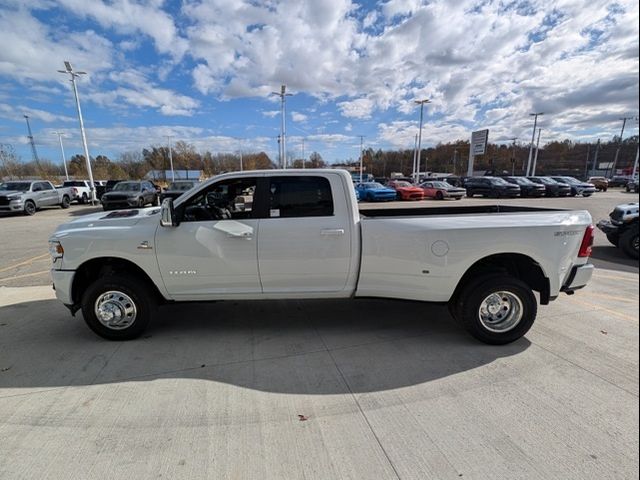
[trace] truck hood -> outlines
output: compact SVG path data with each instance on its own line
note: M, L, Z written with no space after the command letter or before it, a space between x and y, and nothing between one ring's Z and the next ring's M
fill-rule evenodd
M140 209L120 210L84 215L77 219L67 223L59 225L55 231L53 237L60 238L65 236L70 233L86 230L90 230L94 232L98 229L108 229L129 228L138 224L159 223L160 217L160 207L149 207L151 208Z
M0 191L0 196L9 196L19 194L23 194L27 192L25 191L20 191L10 190L8 191Z

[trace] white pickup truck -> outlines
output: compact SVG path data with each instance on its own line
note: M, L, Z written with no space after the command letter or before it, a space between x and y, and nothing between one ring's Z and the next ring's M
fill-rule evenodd
M275 170L222 174L188 191L175 201L166 198L161 207L86 215L58 227L48 243L54 263L51 270L56 296L74 313L81 308L86 324L99 335L112 340L137 338L153 318L158 303L191 301L379 297L448 303L451 314L477 339L492 344L505 344L520 338L530 329L537 315L537 297L543 306L563 292L570 294L588 283L594 268L588 261L594 234L589 212L500 206L476 206L368 210L359 212L351 176L344 170Z

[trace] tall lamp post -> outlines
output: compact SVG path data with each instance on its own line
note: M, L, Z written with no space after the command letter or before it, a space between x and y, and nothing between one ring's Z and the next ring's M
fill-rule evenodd
M416 176L416 182L420 181L419 180L420 169L421 155L421 138L423 119L423 112L424 104L432 102L428 99L424 99L420 100L414 100L414 103L420 105L420 116L418 137L417 154L416 170L414 173ZM427 167L425 163L425 174Z
M175 176L173 163L172 156L172 149L171 136L166 136L169 152L170 171L171 171L172 182L175 182Z
M536 113L531 113L530 116L534 116L534 125L531 142L528 160L526 168L526 176L531 175L531 168L534 144L537 125L537 120L538 116L544 115L544 112L538 112Z
M272 96L273 95L279 96L281 100L281 125L280 146L281 164L281 168L286 169L286 137L285 104L285 97L293 95L290 93L286 93L286 85L281 85L281 88L280 92L271 92Z
M512 148L511 165L512 163L511 175L514 176L515 174L515 167L516 157L515 153L516 149L516 141L518 137L514 137L510 139L512 142Z
M534 176L536 175L536 169L539 150L539 145L541 132L541 128L538 128L538 135L536 144L536 148L533 162L531 175Z
M73 87L79 121L81 136L86 162L90 185L90 191L91 203L94 204L96 199L96 191L93 177L85 131L76 82L76 78L82 75L86 74L86 72L78 72L74 71L69 61L64 61L65 70L58 70L59 73L68 74Z
M618 159L623 136L627 120L631 120L635 117L624 117L619 119L623 121L622 128L620 136L616 150L612 167L611 174L612 176L615 175L615 171Z
M51 133L58 136L60 148L61 150L62 162L64 167L65 177L68 182L69 178L66 162L65 154L63 146L62 138L64 135L62 132L56 131Z

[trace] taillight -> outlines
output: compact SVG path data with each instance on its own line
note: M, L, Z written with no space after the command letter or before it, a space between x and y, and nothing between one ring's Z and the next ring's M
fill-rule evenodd
M592 252L592 247L594 239L594 225L589 225L586 229L583 237L581 245L579 250L578 257L589 257Z

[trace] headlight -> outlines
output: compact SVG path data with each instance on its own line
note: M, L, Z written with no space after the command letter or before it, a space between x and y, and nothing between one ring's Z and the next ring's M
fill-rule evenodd
M62 258L64 253L64 249L59 241L49 241L49 252L51 256L54 261L59 258Z

